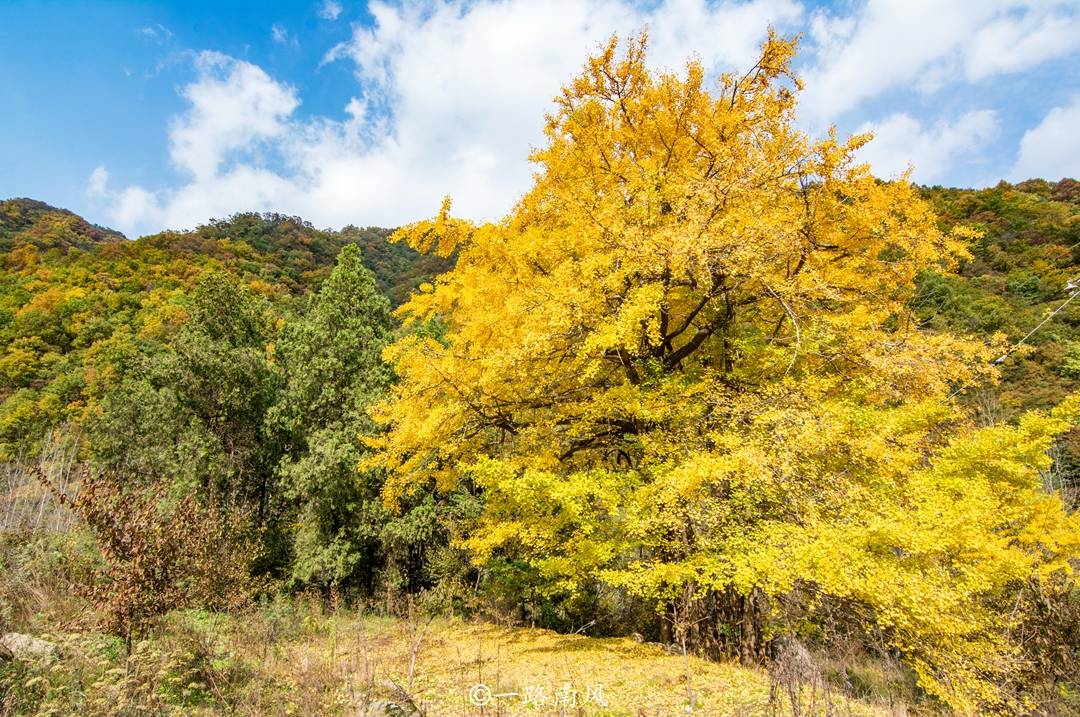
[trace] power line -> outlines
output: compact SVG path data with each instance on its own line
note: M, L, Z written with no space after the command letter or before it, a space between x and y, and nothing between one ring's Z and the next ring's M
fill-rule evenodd
M1017 350L1022 346L1038 331L1064 309L1080 294L1080 278L1068 280L1064 290L1070 292L1068 298L1043 319L1022 338L1008 348L1004 354L990 362L993 365L1001 365ZM973 377L960 386L950 394L949 399L953 398L975 381Z

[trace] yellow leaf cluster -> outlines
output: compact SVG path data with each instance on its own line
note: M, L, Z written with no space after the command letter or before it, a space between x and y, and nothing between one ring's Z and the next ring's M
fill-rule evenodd
M477 226L450 218L448 199L436 220L409 226L397 235L417 248L457 253L457 266L398 310L412 330L385 351L401 380L372 412L389 430L375 441L375 462L386 470L388 503L432 482L444 491L467 481L485 497L485 512L460 540L480 563L501 551L522 556L561 590L598 578L662 602L681 592L729 589L780 596L800 585L857 602L912 663L926 689L963 711L1004 703L999 685L1018 662L999 603L1017 580L1065 568L1078 551L1076 521L1037 483L1049 441L1071 421L1076 405L1008 427L975 430L949 396L955 385L993 375L988 361L1002 349L962 336L924 332L909 306L919 271L946 268L964 253L965 230L946 235L908 181L881 182L853 157L869 137L811 139L792 126L799 83L789 70L795 43L771 36L749 73L724 76L709 90L702 66L691 61L682 75L650 73L645 64L646 39L630 39L622 56L614 38L559 95L548 121L534 186L503 221Z

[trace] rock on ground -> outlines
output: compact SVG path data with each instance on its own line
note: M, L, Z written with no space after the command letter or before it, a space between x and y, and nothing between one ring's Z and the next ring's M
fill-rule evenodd
M28 635L19 633L6 633L0 640L0 657L4 657L5 653L11 654L11 658L25 661L47 659L54 659L59 657L59 649L55 643Z

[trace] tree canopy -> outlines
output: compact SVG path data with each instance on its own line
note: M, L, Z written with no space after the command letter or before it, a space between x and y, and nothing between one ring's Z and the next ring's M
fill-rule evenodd
M996 379L990 361L1004 349L1003 335L977 336L927 326L913 306L917 278L929 271L947 275L966 254L971 230L941 230L930 206L907 181L881 182L853 157L869 136L809 138L793 126L799 83L789 69L795 43L773 36L746 75L723 75L713 90L695 61L681 75L649 72L644 37L609 43L561 93L546 126L547 144L531 156L538 166L534 185L504 220L478 226L450 217L448 199L435 220L405 227L395 236L418 249L457 253L457 265L398 309L406 324L438 323L442 332L406 334L385 351L400 379L373 414L387 426L374 462L389 472L384 496L392 506L418 488L467 489L484 497L484 513L461 526L459 541L479 565L502 556L531 566L547 591L573 593L598 582L648 598L683 631L693 628L702 641L755 660L769 637L805 628L807 617L827 601L846 601L857 624L903 654L926 690L962 711L1012 707L1024 698L1008 688L1023 662L1009 610L1024 582L1068 573L1080 524L1040 482L1047 447L1075 420L1075 401L1009 426L978 427L954 394L968 384Z

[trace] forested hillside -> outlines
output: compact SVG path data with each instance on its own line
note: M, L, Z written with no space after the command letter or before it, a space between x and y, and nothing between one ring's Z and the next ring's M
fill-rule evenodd
M76 248L86 249L100 242L121 240L125 237L118 232L90 224L80 217L66 210L58 209L42 202L30 199L11 199L0 202L0 248L8 252L20 244L29 244L41 250Z
M381 292L396 307L421 283L449 268L451 260L420 254L403 244L389 242L390 229L347 227L340 231L319 231L295 216L242 214L185 232L168 231L134 240L37 200L15 199L0 202L0 248L4 270L0 300L0 398L0 437L9 456L24 438L32 443L58 421L79 419L111 370L110 361L139 340L162 339L183 322L186 295L204 272L223 270L271 302L282 316L297 306L296 300L324 280L342 246L356 243ZM924 188L944 228L962 223L983 233L967 244L972 257L961 262L957 275L925 274L914 303L927 325L989 337L998 331L1017 341L1067 297L1066 282L1080 275L1080 184L1068 178L1055 184L1039 180L981 190ZM1005 362L1001 387L979 390L974 398L997 417L1012 418L1025 409L1050 407L1080 386L1080 306L1070 306L1025 342L1028 347Z
M16 387L45 387L44 374L35 370L33 381L20 367L30 355L13 349L44 341L38 359L49 364L73 347L88 346L112 331L101 324L106 317L126 324L128 318L104 316L146 301L143 318L154 322L145 309L162 299L162 290L184 291L201 271L220 267L268 296L302 295L325 278L342 245L356 243L379 288L396 307L414 288L451 266L450 260L419 254L403 244L389 242L390 229L347 227L339 232L317 230L296 216L243 214L208 224L190 232L164 232L129 241L118 232L91 224L77 215L35 200L13 199L0 202L0 247L4 253L3 338L5 400ZM945 227L962 224L981 230L983 236L968 243L972 258L962 262L957 276L926 275L915 304L929 325L990 335L997 331L1019 340L1068 295L1064 287L1070 278L1080 277L1080 183L1067 178L1055 184L1039 180L981 190L929 188L923 190ZM1004 384L993 396L1008 417L1026 408L1050 406L1080 385L1080 311L1070 307L1026 342L1032 349L1010 359L1003 373ZM85 317L95 315L93 325L61 317ZM78 289L81 296L58 298L67 289Z
M983 234L967 244L972 257L960 262L958 276L930 275L923 278L915 304L930 326L968 332L987 337L1001 331L1014 341L1020 340L1070 295L1069 280L1080 279L1080 182L1066 178L1055 184L1036 179L1015 185L1006 183L984 190L930 188L923 191L945 227L963 223ZM1011 357L1004 365L999 409L1004 417L1013 418L1022 410L1053 405L1080 386L1080 306L1071 305L1027 340L1029 349Z
M92 225L76 215L33 200L17 199L0 202L0 352L0 453L9 458L24 450L34 451L50 428L64 422L81 424L129 356L153 345L169 345L175 332L188 320L187 308L192 288L205 276L219 271L264 300L270 313L281 318L295 311L304 296L326 279L343 245L356 244L380 291L396 306L417 286L450 265L445 259L420 255L404 245L387 242L388 229L347 227L339 232L317 230L299 218L276 215L241 214L185 232L168 231L130 241L117 232Z
M914 305L928 328L972 333L987 339L1000 332L1013 344L1024 342L1001 363L1000 385L964 386L960 397L987 422L1013 421L1026 410L1052 407L1080 388L1080 300L1069 301L1080 282L1080 181L1065 179L1055 183L1035 179L1013 185L1004 182L984 190L927 188L922 191L938 215L941 226L965 225L982 233L966 245L971 257L961 260L956 274L929 272L921 278ZM1072 503L1080 502L1080 431L1073 427L1055 446L1052 479ZM1068 305L1043 324L1063 304Z

